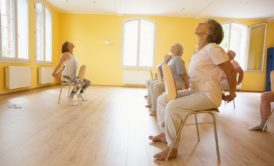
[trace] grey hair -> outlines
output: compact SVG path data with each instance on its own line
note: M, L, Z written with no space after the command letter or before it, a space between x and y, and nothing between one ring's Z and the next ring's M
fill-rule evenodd
M175 46L179 48L178 56L182 56L183 54L183 50L184 52L183 46L179 43L174 44L177 45Z

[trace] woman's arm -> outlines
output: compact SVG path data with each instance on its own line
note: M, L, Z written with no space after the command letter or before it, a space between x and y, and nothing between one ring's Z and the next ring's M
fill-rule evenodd
M229 86L229 95L223 95L223 100L227 101L228 102L229 102L235 98L236 96L235 92L236 90L236 72L230 61L227 61L218 65L224 72L226 75Z
M64 68L61 69L62 66L64 62L69 56L69 54L66 53L62 54L62 55L57 66L55 68L53 73L52 74L53 77L59 77L57 76L61 73L59 72L62 72Z
M182 80L184 81L185 85L185 89L189 89L189 82L188 77L186 73L185 72L182 76Z
M239 72L239 75L237 79L237 85L241 83L243 80L243 73L244 73L241 67L239 67L235 69L238 74Z

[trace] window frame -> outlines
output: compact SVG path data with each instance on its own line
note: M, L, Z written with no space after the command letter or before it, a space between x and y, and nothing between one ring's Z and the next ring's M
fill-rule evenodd
M264 23L259 23L248 26L248 34L247 39L248 37L247 50L246 65L246 69L245 67L244 71L251 72L264 72L265 59L266 55L265 56L266 52L266 43L267 33L268 27L267 23L266 23L262 22ZM250 48L250 43L251 31L251 27L259 26L261 25L265 25L264 38L263 48L262 52L262 56L261 69L256 70L254 69L248 69L249 52Z
M147 19L137 18L136 19L132 19L124 21L123 24L122 41L122 56L121 65L124 69L137 70L146 70L154 68L155 56L156 38L156 23L153 21ZM138 21L138 37L137 54L137 62L136 66L132 66L124 65L124 46L125 28L125 24L132 21ZM153 41L152 62L152 66L140 66L140 61L139 63L140 55L140 37L141 21L143 20L152 23L154 26L154 37Z
M44 1L45 0L36 0L34 4L35 23L35 56L35 60L36 64L42 64L49 65L53 64L53 41L52 43L53 35L53 21L52 12L48 6ZM37 29L36 25L37 26L36 22L37 18L36 11L36 4L39 3L42 5L42 26L43 40L42 38L43 44L42 42L43 48L43 60L37 60ZM51 17L51 61L46 61L46 27L46 9L48 10Z
M243 71L247 71L248 53L249 55L248 49L249 51L249 26L243 24L238 22L225 22L221 23L221 25L228 24L229 26L229 33L228 46L228 50L230 50L230 45L232 30L232 24L237 24L241 26L244 26L245 27L247 31L245 32L247 33L246 36L246 44L244 49L245 51L245 53L242 58L244 59L243 61L244 65L242 66L241 66L243 70ZM238 63L240 63L239 60Z
M26 11L27 17L27 24L26 22L27 30L27 53L28 57L27 59L19 58L18 55L18 34L18 12L17 14L18 1L16 0L12 0L12 4L13 6L12 11L11 11L14 16L13 22L14 26L12 30L13 37L14 43L14 57L3 57L2 54L2 33L0 30L0 63L10 62L15 63L30 63L30 54L29 50L30 46L29 27L30 19L29 0L25 0L27 12ZM0 18L0 29L1 27L1 16Z

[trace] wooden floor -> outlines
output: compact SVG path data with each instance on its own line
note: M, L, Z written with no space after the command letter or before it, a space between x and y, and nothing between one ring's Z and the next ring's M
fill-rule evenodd
M59 87L55 87L0 96L0 166L103 166L140 166L161 165L184 166L182 165L205 166L223 165L228 166L269 166L274 165L274 115L271 119L267 132L250 132L247 128L259 121L259 93L238 93L235 111L232 104L222 105L220 109L221 111L217 116L219 138L221 158L221 164L217 163L212 126L208 125L201 126L201 142L197 144L196 133L194 126L187 126L183 131L178 158L167 162L155 162L152 156L166 146L160 143L152 144L148 141L147 137L152 134L159 133L155 118L149 116L149 112L144 106L146 102L143 96L147 93L145 89L137 88L96 87L92 86L87 92L89 101L85 102L78 106L69 106L65 100L65 91L60 106L57 102ZM200 117L199 120L205 121L208 117ZM14 108L14 103L22 108Z

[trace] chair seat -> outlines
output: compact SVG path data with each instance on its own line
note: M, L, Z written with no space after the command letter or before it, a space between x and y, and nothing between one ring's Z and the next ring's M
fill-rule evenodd
M197 112L220 112L218 108L212 108L210 109L200 110L194 111Z

